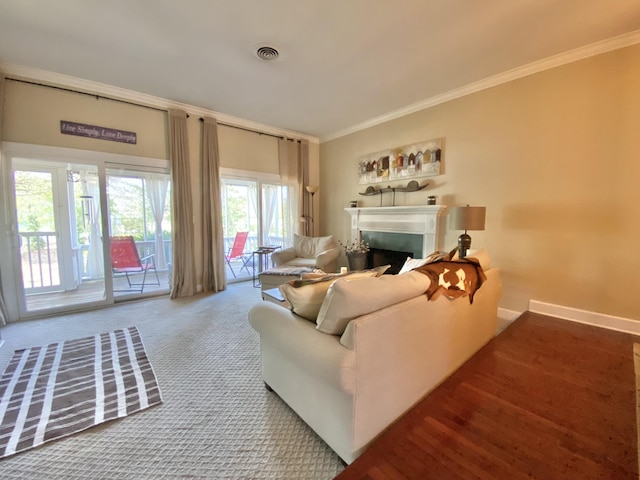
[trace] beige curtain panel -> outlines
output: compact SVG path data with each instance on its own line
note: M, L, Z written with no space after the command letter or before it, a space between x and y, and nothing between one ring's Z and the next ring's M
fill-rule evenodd
M219 160L219 148L217 130L217 120L205 117L203 123L201 158L202 225L201 234L201 240L203 251L203 258L202 287L204 292L217 292L226 289L226 282L224 252L224 242L222 220L222 209L220 185Z
M4 294L2 286L2 273L0 270L0 326L7 324L8 318L8 313L5 302L4 298ZM3 110L4 103L4 82L5 78L4 74L0 71L0 147L2 144L3 121L4 109Z
M189 152L186 119L186 112L175 109L169 109L168 113L169 127L169 142L172 182L172 219L173 223L172 270L172 277L171 298L176 298L194 295L196 291L196 281L194 247L194 237L192 193L189 169Z
M288 209L291 213L290 220L292 222L288 231L302 235L308 235L308 212L305 191L305 178L308 182L308 141L301 142L284 138L278 139L279 161L279 168L282 185L288 188L290 194L288 195L289 201ZM291 236L286 244L291 245L293 240L292 235Z

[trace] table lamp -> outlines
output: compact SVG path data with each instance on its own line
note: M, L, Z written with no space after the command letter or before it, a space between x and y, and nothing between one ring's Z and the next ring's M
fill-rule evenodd
M486 207L467 206L453 207L451 214L451 228L457 230L464 230L464 233L459 236L458 241L458 246L459 258L465 258L471 246L471 238L467 233L468 230L484 230L485 226L485 221Z

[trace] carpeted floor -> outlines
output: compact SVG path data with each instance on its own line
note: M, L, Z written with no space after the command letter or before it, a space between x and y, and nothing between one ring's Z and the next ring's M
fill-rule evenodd
M277 397L265 390L260 374L259 337L248 325L247 312L253 304L260 301L259 289L253 288L250 282L243 282L215 295L201 295L188 299L172 300L161 298L42 320L10 324L1 331L5 344L0 347L0 372L7 365L15 349L90 335L107 330L135 325L140 332L162 392L164 403L152 409L31 450L0 461L0 475L2 479L205 479L330 479L343 470L340 458Z

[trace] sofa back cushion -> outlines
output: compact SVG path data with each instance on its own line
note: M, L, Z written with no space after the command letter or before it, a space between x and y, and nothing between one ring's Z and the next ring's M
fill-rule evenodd
M297 256L305 258L315 258L316 255L335 246L336 243L333 235L322 237L311 237L294 234L294 246Z
M430 285L429 277L417 272L408 272L402 275L386 275L370 278L364 278L356 282L349 282L339 279L332 283L319 310L316 321L318 330L328 334L342 335L351 320L358 317L417 296L426 292Z
M310 321L315 322L326 295L333 282L339 279L350 281L380 275L389 267L389 265L370 270L360 271L344 274L326 274L318 278L309 278L301 280L296 280L280 285L279 288L283 296L291 306L291 310L297 315Z

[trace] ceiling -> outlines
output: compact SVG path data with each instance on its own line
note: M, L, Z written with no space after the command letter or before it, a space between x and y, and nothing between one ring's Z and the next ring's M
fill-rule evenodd
M381 118L514 69L624 34L634 35L640 27L640 0L188 0L0 0L0 63L18 65L98 82L325 139L330 139ZM276 47L280 54L277 60L267 62L255 56L256 45L266 44Z

